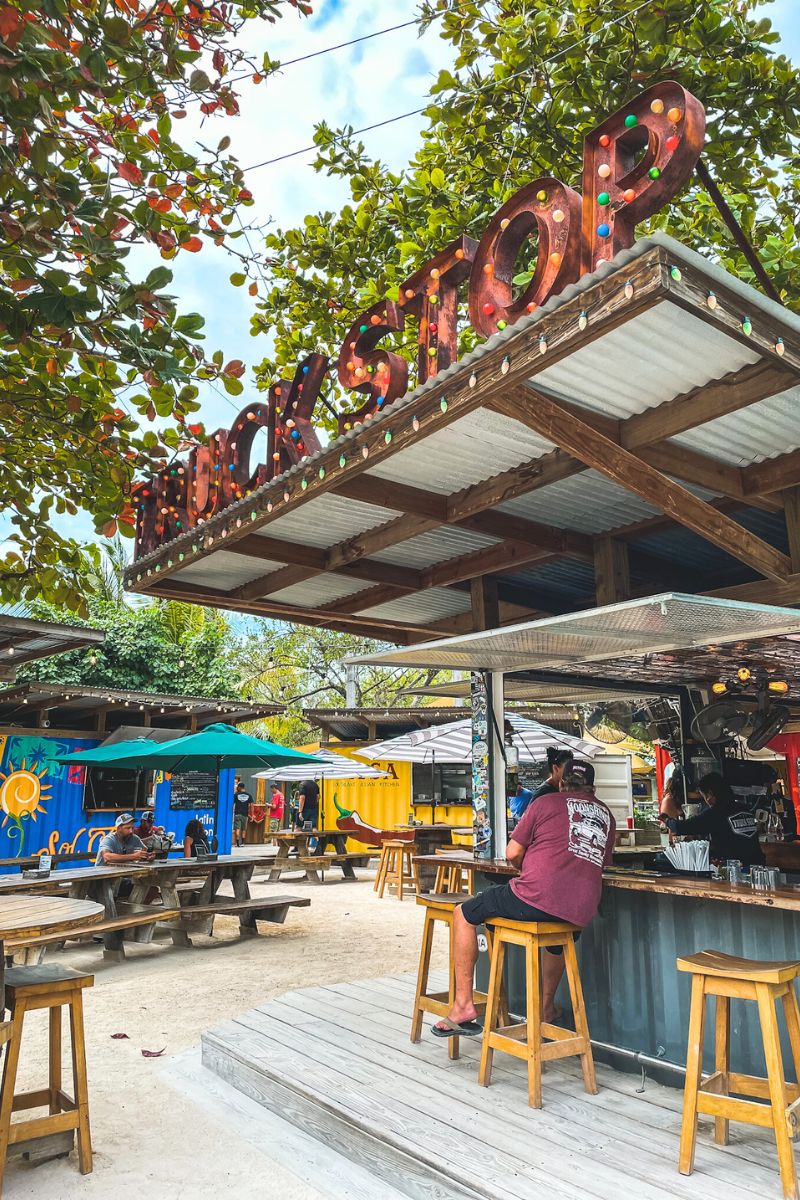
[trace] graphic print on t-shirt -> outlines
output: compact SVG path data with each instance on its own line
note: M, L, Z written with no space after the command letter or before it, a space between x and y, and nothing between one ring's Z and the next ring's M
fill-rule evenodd
M728 824L734 834L741 837L754 838L758 836L758 826L754 814L746 811L741 810L732 814L728 818Z
M602 868L605 851L610 829L610 815L608 809L603 805L590 800L568 799L567 803L569 823L569 850L578 857L584 859L597 866Z

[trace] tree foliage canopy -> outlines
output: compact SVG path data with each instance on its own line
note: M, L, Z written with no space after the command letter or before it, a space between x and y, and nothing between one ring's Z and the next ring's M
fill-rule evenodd
M154 693L231 698L239 697L238 678L233 661L235 642L232 630L221 612L174 601L159 601L134 607L126 602L120 581L124 555L118 541L99 565L85 563L81 573L89 587L87 617L38 600L27 607L32 618L103 629L107 636L102 646L76 650L21 666L17 678Z
M437 19L454 52L454 68L441 72L433 87L420 149L406 170L395 172L369 153L351 130L317 126L315 169L348 181L352 200L339 211L306 215L294 228L273 230L267 238L272 286L260 301L252 331L269 330L274 336L275 353L260 365L265 386L312 349L335 355L351 321L382 298L396 299L399 284L462 232L478 239L492 213L523 184L549 174L580 190L583 134L657 80L676 79L706 105L708 126L704 159L785 300L792 305L800 292L800 250L798 243L800 77L787 58L774 50L779 37L760 13L765 0L668 0L638 6L626 0L547 0L491 5L471 0L423 0L423 26ZM753 283L752 274L707 193L694 181L680 198L640 230L662 228ZM387 336L381 344L414 358L413 338L401 347ZM461 350L468 350L476 335L464 327ZM521 262L518 283L525 283L531 263Z
M260 702L272 702L286 706L286 712L265 722L270 737L294 745L304 744L319 734L302 715L303 708L344 708L347 700L345 657L368 654L386 646L369 639L314 627L276 626L258 620L237 646L236 660L242 697ZM403 669L389 673L385 668L361 666L353 680L355 707L386 708L415 706L422 702L416 695L404 693L410 688L451 679L451 673L424 669Z
M284 2L308 14L309 5L293 0L0 0L0 447L4 468L0 486L0 509L11 515L14 547L0 558L0 595L12 601L42 595L55 603L81 607L80 570L84 560L75 540L54 531L51 515L89 511L99 531L131 533L132 515L127 498L134 466L150 473L194 431L185 421L196 410L197 378L218 378L231 395L242 391L243 364L200 349L203 317L181 312L167 289L173 276L165 262L142 277L127 259L132 247L148 245L166 261L219 244L239 259L244 227L237 213L253 201L226 135L211 149L181 143L180 122L195 105L207 116L233 117L238 110L236 80L261 81L271 64L252 63L235 39L247 20L274 21ZM142 419L165 426L142 431Z

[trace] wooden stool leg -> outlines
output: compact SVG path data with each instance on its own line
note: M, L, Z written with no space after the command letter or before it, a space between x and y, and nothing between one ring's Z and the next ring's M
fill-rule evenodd
M525 948L526 958L526 979L527 1001L526 1010L527 1022L528 1086L529 1106L537 1109L542 1107L541 1073L542 1066L541 1053L542 1039L541 1028L542 1018L541 971L539 943L537 938L532 938L531 944Z
M790 983L788 991L782 997L785 1019L788 1032L794 1067L796 1083L800 1084L800 1010L794 983Z
M780 1171L785 1200L798 1200L798 1187L796 1165L785 1114L787 1103L783 1066L775 1007L774 993L767 984L755 984L767 1069L767 1075Z
M383 898L384 893L387 883L389 871L389 865L393 855L393 851L384 847L382 854L381 865L379 871L379 886L378 890L379 898Z
M8 1150L11 1119L21 1045L22 1031L25 1012L25 1002L21 1000L15 1006L12 1017L13 1026L11 1039L7 1044L2 1080L2 1087L0 1095L0 1189L2 1185Z
M446 880L449 874L449 869L441 864L437 869L435 881L433 890L435 894L442 894L448 891Z
M730 1002L728 997L717 996L715 1007L715 1071L721 1073L722 1077L721 1088L722 1094L729 1095L730 1047ZM729 1120L719 1116L715 1118L715 1142L720 1145L727 1145L729 1141Z
M61 1036L62 1028L61 1006L54 1006L49 1011L49 1114L57 1114L60 1110L58 1094L62 1086L62 1040Z
M595 1095L598 1091L587 1017L574 940L570 937L564 947L565 961L568 983L573 1011L576 1032L585 1042L586 1049L580 1056L585 1089L588 1094Z
M420 1042L423 1017L423 1011L420 1005L420 998L427 992L428 980L432 948L434 925L430 909L425 909L424 920L416 990L410 1040L415 1043Z
M503 986L503 972L505 953L505 943L502 938L502 934L499 930L493 934L493 944L484 1023L484 1030L479 1068L478 1081L481 1086L489 1086L491 1080L493 1057L493 1051L490 1045L490 1034L497 1027L500 1002Z
M385 863L385 850L382 845L378 862L378 866L375 879L373 883L373 891L377 892L379 887Z
M77 988L72 995L69 1006L70 1018L70 1034L72 1054L74 1095L78 1118L78 1128L77 1132L79 1165L80 1172L85 1175L92 1171L93 1161L89 1117L89 1098L85 1049L82 992Z
M405 850L401 849L398 851L399 865L398 898L402 903L404 896L406 876L407 856Z
M705 1025L705 1006L704 977L695 974L692 979L691 1005L690 1010L686 1074L679 1156L679 1172L687 1175L693 1172L696 1134L698 1090L701 1082L704 1033Z
M454 951L455 921L451 918L448 931L449 936L448 993L449 1004L451 1009L455 998L455 974ZM451 1061L459 1060L460 1056L460 1039L457 1035L448 1039L448 1056Z

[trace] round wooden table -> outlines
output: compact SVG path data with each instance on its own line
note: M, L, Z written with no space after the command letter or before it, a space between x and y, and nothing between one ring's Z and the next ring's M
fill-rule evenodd
M76 927L99 922L104 916L104 906L92 901L45 895L22 895L0 896L0 1005L4 1005L4 993L5 939L31 936L46 933L66 932Z

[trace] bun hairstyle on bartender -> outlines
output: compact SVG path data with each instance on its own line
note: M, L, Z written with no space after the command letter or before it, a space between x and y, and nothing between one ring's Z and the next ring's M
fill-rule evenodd
M554 767L566 767L574 758L572 751L567 749L560 749L554 746L547 747L547 765L550 770Z

